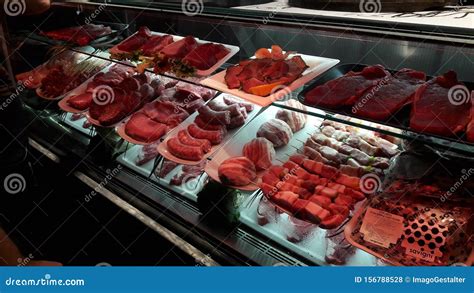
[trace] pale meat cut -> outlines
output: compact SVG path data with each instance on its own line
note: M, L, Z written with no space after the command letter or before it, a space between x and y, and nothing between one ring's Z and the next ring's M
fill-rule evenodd
M256 170L255 166L252 161L245 157L236 157L225 160L219 167L218 170L218 174L219 178L223 184L227 185L240 186L244 186L249 184L255 180L256 176Z
M275 157L275 150L272 143L268 139L259 137L261 138L256 138L244 145L243 150L243 155L252 161L255 165L258 170L264 170L268 168L272 165L272 162Z
M281 120L277 119L272 119L262 124L257 133L257 137L262 137L266 138L273 143L274 147L280 147L288 144L292 137L293 133L289 125L285 122Z
M406 105L412 103L416 91L425 81L426 77L425 73L409 69L402 69L393 76L388 79L383 81L367 92L356 101L352 110L353 113L361 116L371 118L377 120L385 120Z
M456 103L450 95L450 90L455 86L464 86L457 79L456 73L452 70L443 75L435 78L429 81L419 88L416 93L410 120L410 127L417 131L445 136L451 136L465 130L470 120L470 112L472 104L468 96L465 103Z
M300 130L305 126L307 118L306 114L300 113L301 112L292 111L284 109L280 109L276 114L276 118L281 120L287 123L290 127L293 132L294 133ZM301 110L306 111L306 107L299 102L293 99L285 102L285 105L293 108Z
M382 79L390 77L390 73L384 69L382 65L366 66L361 72L350 72L336 79L329 81L322 85L316 87L306 93L304 98L306 103L313 105L331 108L337 108L342 106L353 105L355 101L367 91L378 84Z

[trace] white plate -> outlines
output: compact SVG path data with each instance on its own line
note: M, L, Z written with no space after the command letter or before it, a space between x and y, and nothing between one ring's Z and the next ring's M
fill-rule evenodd
M254 105L253 111L249 113L244 125L228 131L222 142L220 144L212 146L210 151L206 154L203 157L200 161L196 161L184 160L179 158L175 156L168 150L166 142L171 138L176 136L180 130L187 129L188 126L193 123L195 119L199 114L197 111L191 115L178 126L171 132L169 134L163 142L158 148L161 155L169 160L173 161L180 164L187 165L198 165L203 161L210 157L224 145L242 128L258 114L261 108ZM223 101L225 94L222 94L214 98L219 101ZM235 97L232 97L232 99L241 100Z
M275 118L276 114L281 108L270 106L238 132L225 146L221 148L207 164L205 168L206 173L214 180L220 182L218 174L218 168L222 163L224 161L232 157L242 156L242 150L244 145L256 137L257 132L262 124L271 119ZM282 147L276 148L276 155L273 164L280 165L287 161L288 157L296 153L298 149L300 149L308 137L313 133L315 128L320 126L323 119L308 115L307 116L307 121L304 128L294 134L288 145ZM257 180L253 183L246 186L230 186L237 189L250 191L259 189L260 178L264 171L257 172Z
M302 76L286 87L266 97L263 97L247 93L239 89L229 89L225 81L226 70L220 72L202 81L201 84L215 89L220 91L234 95L264 107L269 105L273 102L283 98L291 92L304 85L340 62L340 60L301 54L291 54L289 58L296 55L301 56L304 61L309 67L304 71Z
M94 78L98 73L103 72L107 72L114 64L115 63L111 63L88 79L79 86L74 89L68 93L64 95L64 98L59 101L58 105L63 111L73 113L82 113L88 111L88 109L82 110L77 109L70 106L67 103L69 99L77 95L85 93L86 90L88 85Z
M182 166L178 166L173 170L164 178L159 178L153 174L150 178L153 181L179 194L192 201L197 202L197 195L203 188L208 178L205 172L202 176L198 177L187 182L180 186L172 185L169 184L171 179L177 174L181 172ZM141 166L137 166L135 163L135 160L142 146L134 146L129 149L123 154L118 157L117 161L123 164L129 168L135 171L143 176L148 177L152 170L154 163L154 159Z
M215 64L210 68L206 70L196 70L195 75L199 77L204 77L208 76L218 69L228 60L237 53L239 52L240 48L236 46L220 43L201 40L199 38L195 38L199 45L207 43L211 43L220 44L224 46L230 52L222 58ZM137 34L136 33L126 39L109 50L110 54L126 54L130 52L123 51L118 49L118 46L122 43L131 38ZM180 40L185 37L175 35L171 35L175 42ZM156 32L152 32L152 36L163 36L168 34Z
M64 118L64 123L68 125L82 133L86 135L91 137L95 135L95 131L92 127L88 128L84 128L83 125L87 120L87 118L85 116L77 120L71 120L71 118L73 114L71 113L66 113L65 120Z

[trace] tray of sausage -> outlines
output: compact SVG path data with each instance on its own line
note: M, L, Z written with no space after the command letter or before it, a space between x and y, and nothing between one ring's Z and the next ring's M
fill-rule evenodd
M221 147L237 133L240 128L248 121L252 120L254 116L258 114L260 108L230 95L222 94L207 103L190 116L181 124L172 131L158 148L161 155L170 160L181 164L192 165L197 165L211 156Z

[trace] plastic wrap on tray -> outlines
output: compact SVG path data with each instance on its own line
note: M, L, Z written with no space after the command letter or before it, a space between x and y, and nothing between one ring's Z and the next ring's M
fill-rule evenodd
M361 209L357 213L349 223L345 230L346 239L352 244L380 258L384 261L394 265L415 266L447 266L462 263L469 265L473 262L473 248L474 222L470 220L473 210L472 201L461 204L436 201L432 199L409 195L388 197L386 193L373 199Z

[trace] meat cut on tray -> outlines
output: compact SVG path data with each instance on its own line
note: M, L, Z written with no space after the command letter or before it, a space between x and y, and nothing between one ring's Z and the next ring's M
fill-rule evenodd
M305 93L304 99L306 104L317 106L326 107L331 109L346 106L351 106L363 95L382 82L390 79L391 75L383 66L379 65L365 67L362 71L358 72L351 71L336 79L327 82L312 89Z
M121 82L115 86L100 86L94 90L94 97L89 109L89 117L95 120L101 126L111 126L119 122L133 113L147 103L156 98L155 90L150 89L150 77L145 74L138 74L124 78ZM143 116L136 116L134 120L137 125L147 124ZM133 130L140 131L140 127L134 127ZM143 134L144 137L148 136L149 132ZM160 84L155 82L154 84Z
M412 103L416 90L426 81L426 76L424 72L417 71L410 69L402 69L392 76L384 80L361 96L354 104L352 111L354 114L378 120L386 120L392 115L393 115L403 107Z
M228 68L225 75L225 81L229 89L240 89L247 93L264 97L268 96L278 89L290 84L300 77L308 67L301 57L297 55L289 57L291 52L283 53L282 49L278 46L274 45L270 50L263 48L258 50L255 55L256 59L250 59L242 61L238 64Z
M134 115L123 126L125 134L132 139L134 143L150 143L159 139L182 122L200 106L204 104L204 98L213 95L214 91L204 90L197 86L181 83L175 84L174 87L169 87L163 90L167 86L158 82L152 83L156 88L159 87L159 94L154 96L160 98L146 104ZM181 143L178 144L179 141L173 141L171 146L174 149L180 149ZM187 94L187 99L182 96ZM180 138L184 138L183 133ZM199 103L195 102L202 101Z
M56 30L45 32L41 32L41 34L50 38L56 40L64 41L77 44L81 46L86 46L92 41L102 36L112 33L112 29L108 26L92 24L86 24L86 25L74 27L64 28Z
M166 141L166 150L171 155L178 159L189 161L199 161L203 159L205 155L209 155L212 147L221 144L229 131L243 125L248 117L247 109L254 111L252 106L236 98L223 96L219 96L197 109L197 114L194 119L193 123L186 126L186 128L179 131L172 137Z
M111 87L119 85L123 80L133 74L133 68L123 65L117 64L110 67L107 72L100 72L96 74L93 78L87 85L83 91L79 92L76 89L74 95L70 96L66 98L66 103L71 107L78 110L87 110L90 106L92 102L94 93L95 91L97 95L96 88L100 90L100 87L107 86Z
M141 27L138 32L127 39L110 50L112 58L121 60L125 59L138 60L143 61L137 67L138 72L142 72L147 68L153 68L156 73L172 72L177 75L182 77L193 76L200 71L205 71L210 69L219 62L231 54L231 50L221 44L202 42L192 36L180 37L176 37L164 34L154 34L146 27Z
M471 109L473 106L469 93L463 83L459 82L454 71L450 71L442 75L432 79L420 87L416 92L410 119L410 128L421 132L451 137L465 130L471 120ZM463 100L459 103L454 96L457 88L464 92Z

